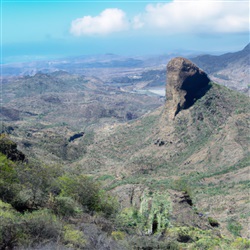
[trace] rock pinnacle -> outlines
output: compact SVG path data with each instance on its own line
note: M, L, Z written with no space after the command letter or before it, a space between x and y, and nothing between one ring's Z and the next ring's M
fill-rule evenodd
M209 84L210 80L205 72L198 68L197 66L187 59L181 57L177 57L172 59L167 66L167 75L166 98L166 105L167 111L171 119L174 119L177 114L183 109L187 109L193 105L195 101L203 96L209 88Z

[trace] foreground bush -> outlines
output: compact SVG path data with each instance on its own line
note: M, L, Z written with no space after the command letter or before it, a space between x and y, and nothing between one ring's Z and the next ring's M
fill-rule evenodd
M105 191L101 190L100 185L94 181L90 177L83 175L64 175L59 178L60 196L63 197L70 197L82 206L87 211L91 211L102 212L105 216L109 216L116 212L118 205L115 199L107 194Z
M0 249L12 249L17 246L24 246L22 247L34 246L39 243L42 243L50 241L56 241L61 234L62 230L62 223L57 219L55 215L51 214L48 210L42 210L31 213L27 213L23 215L17 212L8 204L1 202L2 205L0 209L0 221L1 219L0 228Z
M66 246L70 247L74 249L84 249L84 248L86 245L86 240L85 240L83 232L80 231L75 229L72 225L68 225L64 227L63 238L63 240L66 245Z
M54 240L56 241L61 234L61 233L63 226L61 221L54 215L48 210L44 210L36 211L31 213L27 213L23 216L22 221L22 225L23 231L31 242L28 242L33 245L37 243L42 242L48 240Z

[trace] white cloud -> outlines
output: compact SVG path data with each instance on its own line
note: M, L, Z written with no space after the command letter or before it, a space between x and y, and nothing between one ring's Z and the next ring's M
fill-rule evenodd
M151 4L147 5L144 13L137 17L136 23L144 23L144 27L155 29L157 28L163 30L167 33L173 34L180 33L215 33L220 32L224 33L247 32L249 31L249 9L248 2L229 2L201 0L191 1L182 1L174 0L173 2L165 3Z
M93 16L85 16L72 21L71 26L70 32L74 35L78 36L85 35L104 35L125 30L128 28L128 23L126 19L126 14L122 10L115 8L111 9L106 9L97 16L91 17Z
M144 26L144 22L142 21L142 17L140 14L136 16L133 18L133 20L132 24L134 29L139 29L143 27Z
M110 9L106 9L97 16L85 16L72 21L70 31L74 36L89 35L105 35L130 29L142 29L150 31L150 32L159 31L165 34L183 34L187 33L192 34L234 33L241 32L249 32L249 6L247 1L230 2L213 0L176 0L166 3L162 3L148 4L143 12L134 16L129 22L127 18L126 14L123 10L115 8Z

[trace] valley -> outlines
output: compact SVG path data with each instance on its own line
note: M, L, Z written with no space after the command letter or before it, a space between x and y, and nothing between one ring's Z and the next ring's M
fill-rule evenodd
M4 227L0 228L1 233L9 227L16 233L10 241L14 249L54 249L59 245L60 249L224 249L247 249L250 245L249 223L250 217L249 203L250 145L249 131L250 105L248 93L249 44L242 51L214 57L210 56L195 57L190 60L182 57L163 56L153 59L125 58L109 54L102 57L86 58L82 57L60 62L36 62L27 64L25 70L22 64L3 67L3 81L1 117L1 170L8 178L0 178L0 215L4 214ZM49 237L36 242L36 232L23 230L22 224L35 224L42 217L52 221L53 230L44 222ZM0 237L1 249L9 242ZM26 233L19 235L15 227ZM28 237L34 238L33 242L28 244ZM20 225L16 222L19 215L21 219ZM25 212L23 216L16 214Z

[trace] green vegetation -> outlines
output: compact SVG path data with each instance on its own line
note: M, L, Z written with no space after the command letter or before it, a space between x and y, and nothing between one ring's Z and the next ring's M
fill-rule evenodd
M120 231L113 231L111 234L112 237L116 240L124 240L125 237L125 233Z
M85 213L98 213L105 217L110 217L115 214L118 207L115 199L101 189L100 185L91 178L83 175L65 173L61 167L57 166L45 166L35 162L24 163L10 161L5 155L0 154L0 234L0 249L12 249L15 247L31 247L48 242L56 242L75 249L83 249L86 243L83 232L71 224L70 220L74 218L80 221L81 216Z
M230 232L235 236L241 236L240 231L241 233L242 228L241 224L237 221L233 219L230 219L227 223L227 227Z
M85 245L86 247L86 242L83 232L80 231L75 229L72 225L65 225L63 231L63 240L67 247L70 247L74 249L84 249Z
M243 238L245 222L249 216L244 206L236 206L237 201L244 205L249 183L244 177L245 168L250 165L247 144L247 123L244 117L249 105L245 97L212 83L212 88L188 110L179 113L171 124L158 124L164 122L158 110L154 113L132 121L125 125L114 126L100 135L89 129L79 141L68 142L72 132L65 128L65 124L59 122L35 125L25 140L34 143L41 151L40 158L44 154L43 149L50 153L50 157L64 161L64 166L45 164L29 159L29 161L15 161L18 157L12 159L13 152L18 156L17 145L4 135L0 137L0 221L0 249L30 248L52 242L59 248L79 249L92 248L92 238L96 237L102 242L107 238L110 243L129 249L248 249L250 245L249 241ZM232 147L239 147L239 152L231 155ZM121 205L111 194L117 192ZM238 194L242 195L239 200L230 199ZM87 176L82 173L95 173L95 176ZM100 117L104 116L106 111L100 110ZM46 114L46 119L51 115L43 111L39 114ZM218 216L218 211L227 218ZM57 131L60 125L63 132ZM54 100L50 98L51 107ZM116 188L124 185L124 189ZM110 109L109 117L113 114ZM164 143L159 145L157 140ZM32 136L37 138L31 141ZM228 139L228 134L233 137ZM223 200L222 206L218 205ZM226 144L220 144L222 140Z

